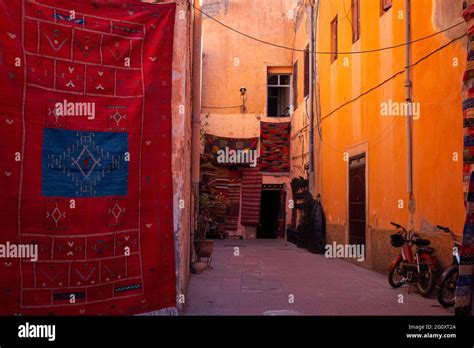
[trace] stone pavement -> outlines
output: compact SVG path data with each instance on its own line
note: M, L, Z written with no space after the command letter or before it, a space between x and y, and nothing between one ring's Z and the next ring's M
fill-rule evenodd
M454 310L442 308L435 299L424 298L413 290L409 295L407 285L399 289L391 289L385 276L339 259L328 259L323 256L310 253L282 240L217 240L215 244L211 269L207 269L203 274L191 275L186 302L186 315L262 315L267 312L304 315L453 315ZM404 295L404 304L398 304L398 294ZM234 247L239 247L240 256L234 256Z

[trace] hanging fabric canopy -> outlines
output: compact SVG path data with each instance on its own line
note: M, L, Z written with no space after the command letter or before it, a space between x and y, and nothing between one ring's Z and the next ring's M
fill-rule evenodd
M206 134L204 153L205 158L212 161L213 164L227 166L250 166L251 163L256 163L257 159L257 148L259 137L251 138L233 138L221 137L210 134Z

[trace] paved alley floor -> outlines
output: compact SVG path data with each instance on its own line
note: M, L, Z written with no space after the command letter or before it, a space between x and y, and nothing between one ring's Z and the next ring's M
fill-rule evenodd
M423 298L414 290L408 295L408 285L396 290L390 287L385 276L339 259L328 259L323 256L310 253L284 241L278 240L217 240L215 244L211 269L207 269L203 274L191 275L187 298L186 315L267 315L273 313L303 315L453 315L454 310L442 308L435 299ZM403 294L404 304L398 303L399 294ZM235 247L239 248L240 256L234 256Z

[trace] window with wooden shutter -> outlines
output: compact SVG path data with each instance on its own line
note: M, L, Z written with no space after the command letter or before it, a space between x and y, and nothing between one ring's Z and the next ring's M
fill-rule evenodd
M338 17L337 15L331 23L331 53L332 51L331 59L331 63L337 60L338 56L337 52L338 48Z
M351 10L352 14L352 42L354 43L360 39L360 0L352 0Z
M305 49L304 54L304 95L305 97L309 96L309 89L310 67L310 59L309 48L309 44L308 44Z
M298 61L296 61L293 66L292 81L292 104L294 109L296 109L298 106Z

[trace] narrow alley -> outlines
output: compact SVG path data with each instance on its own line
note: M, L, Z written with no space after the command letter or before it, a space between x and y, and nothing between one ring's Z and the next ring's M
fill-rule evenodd
M50 343L99 344L191 344L222 345L221 331L231 344L293 344L306 338L311 343L358 345L389 343L456 346L459 342L473 348L474 308L474 0L0 0L0 322L0 346Z
M385 276L339 259L329 259L321 255L310 253L282 240L225 240L215 242L212 263L212 267L201 274L191 276L185 314L190 315L405 315L452 315L454 310L442 308L435 299L423 298L414 290L408 295L408 285L396 290L390 287ZM400 293L403 297L403 304L398 303ZM237 250L240 256L233 256Z

